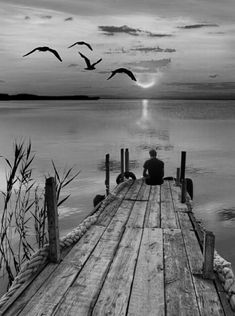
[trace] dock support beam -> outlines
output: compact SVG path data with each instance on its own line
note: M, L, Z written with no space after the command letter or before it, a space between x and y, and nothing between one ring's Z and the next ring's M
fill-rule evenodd
M176 185L179 186L180 184L180 168L177 168L176 175Z
M129 151L127 147L125 150L125 172L129 172Z
M56 191L56 183L55 178L51 177L46 179L45 197L46 201L47 212L48 222L49 246L49 259L51 262L58 263L60 260L60 252L59 237L58 216L57 204Z
M184 179L182 179L181 184L181 203L185 203L186 201L187 187L186 180Z
M121 160L120 164L121 170L120 170L122 177L121 183L122 182L124 181L124 150L125 149L121 148Z
M183 151L181 153L181 161L180 176L180 180L181 182L184 178L185 180L185 174L186 158L186 153L187 152Z
M213 279L214 275L213 269L214 265L214 257L215 241L215 237L213 233L205 230L204 235L203 254L204 258L203 269L203 278L209 279Z
M105 178L106 194L107 195L109 194L110 188L110 155L108 154L106 154L105 163L106 176Z

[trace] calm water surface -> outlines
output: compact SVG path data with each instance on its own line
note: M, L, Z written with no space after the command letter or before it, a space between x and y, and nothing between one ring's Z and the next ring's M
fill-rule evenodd
M232 262L235 270L235 248L233 244L235 237L235 110L234 101L178 101L136 100L100 100L96 101L38 101L0 102L0 154L12 159L13 141L28 140L30 137L36 156L34 163L35 171L35 177L44 186L44 176L52 171L51 160L53 160L59 170L74 166L75 170L82 170L79 176L66 191L71 194L71 198L60 210L60 225L61 235L65 234L78 224L81 219L92 209L92 199L97 194L104 194L105 190L104 181L104 159L105 153L110 153L113 166L111 176L112 188L118 174L117 163L120 159L120 147L128 147L130 151L131 169L139 178L142 174L142 166L144 161L148 156L149 147L158 147L158 156L165 161L165 175L175 175L176 169L180 164L180 154L182 150L187 151L187 167L186 176L193 179L194 187L194 210L198 218L203 219L204 225L216 234L216 247L221 255ZM0 160L0 189L5 189L5 164Z

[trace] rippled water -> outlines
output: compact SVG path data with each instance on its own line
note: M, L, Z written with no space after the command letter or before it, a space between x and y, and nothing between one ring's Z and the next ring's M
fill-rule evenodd
M182 101L132 100L100 100L96 101L42 101L0 102L0 154L6 156L11 159L14 140L30 139L36 155L34 164L35 168L35 175L42 185L44 185L44 175L52 172L51 159L59 169L74 166L75 170L81 170L78 179L72 183L68 191L71 195L70 199L60 210L60 223L62 236L78 224L81 219L92 209L92 199L97 194L104 194L105 190L104 181L104 155L110 152L112 165L111 180L113 188L119 171L120 147L128 147L130 151L131 169L139 178L142 174L142 166L144 161L148 156L148 149L157 146L159 157L165 161L165 175L175 175L176 169L180 164L180 154L182 150L187 151L187 167L186 176L192 178L194 183L194 209L198 218L202 218L207 229L213 230L216 236L216 246L222 256L231 261L235 268L235 253L232 242L235 238L235 110L234 101ZM5 166L2 160L0 166L0 188L4 190Z

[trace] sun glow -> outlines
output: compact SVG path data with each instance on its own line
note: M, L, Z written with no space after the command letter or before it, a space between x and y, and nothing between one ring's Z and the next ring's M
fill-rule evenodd
M155 84L155 80L153 80L149 82L143 82L137 81L137 85L141 87L142 88L146 89L154 86Z
M137 76L137 80L136 84L140 87L144 89L147 89L152 87L156 85L158 82L160 78L160 73L150 74L152 73L146 73L144 74L140 74Z

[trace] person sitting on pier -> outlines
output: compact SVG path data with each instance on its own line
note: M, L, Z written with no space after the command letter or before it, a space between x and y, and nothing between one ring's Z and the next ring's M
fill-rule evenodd
M164 171L164 162L158 159L156 150L152 149L149 151L150 159L146 160L143 166L144 170L143 171L143 176L145 179L146 184L151 185L160 185L163 183Z

